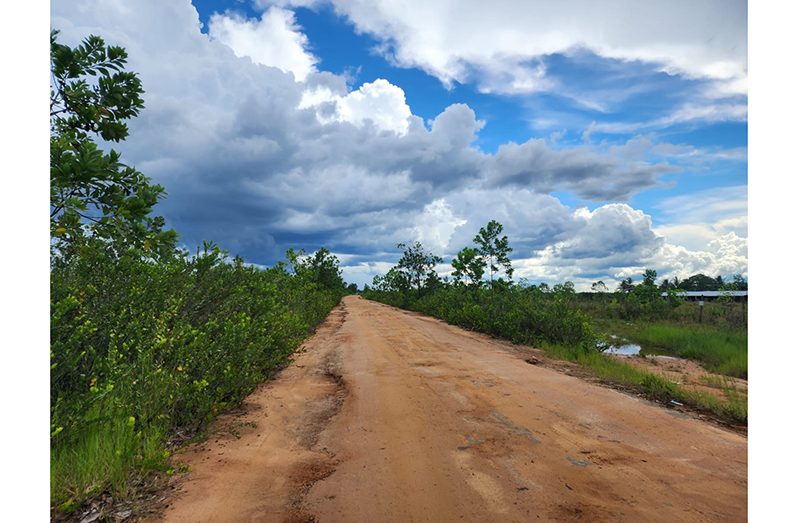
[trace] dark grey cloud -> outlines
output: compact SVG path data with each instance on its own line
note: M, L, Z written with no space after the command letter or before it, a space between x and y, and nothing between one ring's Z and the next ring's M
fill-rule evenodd
M571 236L568 240L557 246L556 251L560 259L612 258L620 255L633 263L650 257L664 244L664 239L653 232L651 218L640 211L623 204L608 204L590 212L584 211L575 213L575 220L579 222L578 233Z
M560 189L570 190L580 198L599 201L612 200L626 200L634 193L654 185L662 174L676 170L665 163L652 164L641 161L630 162L614 154L600 154L586 147L554 150L542 140L537 139L520 144L510 143L500 146L490 165L488 177L489 183L494 186L511 185L515 186L532 187L541 192L548 192Z

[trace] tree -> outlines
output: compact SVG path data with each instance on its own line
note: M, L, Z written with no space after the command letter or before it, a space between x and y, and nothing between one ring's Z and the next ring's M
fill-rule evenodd
M71 48L57 42L58 31L51 31L50 158L51 162L50 199L51 234L55 251L67 258L73 246L91 238L99 240L118 254L135 250L148 255L165 256L173 254L177 236L173 230L164 230L165 220L161 217L150 217L151 209L166 192L136 169L122 163L119 154L112 149L108 154L100 150L94 140L97 136L106 141L119 142L128 136L127 120L138 115L143 106L141 82L135 73L123 71L128 57L123 47L106 46L102 38L93 35L86 38L81 45Z
M372 282L373 289L379 292L398 292L403 293L410 289L410 283L405 273L399 271L396 267L392 267L385 275L375 275Z
M680 290L695 291L718 290L719 286L718 280L716 278L712 278L700 273L683 280L679 285Z
M630 276L620 282L618 288L618 292L625 293L629 293L633 291L635 287Z
M313 254L308 260L308 265L313 281L329 289L344 289L345 283L342 277L342 272L338 258L327 249L322 247Z
M638 299L640 303L647 304L651 304L657 302L660 297L660 291L656 284L656 280L657 274L655 270L651 269L645 269L643 276L643 281L633 289L633 293Z
M343 279L338 258L334 255L326 248L322 247L311 256L305 256L304 250L296 251L292 248L286 252L286 256L294 273L298 276L328 289L339 290L345 288L345 283Z
M398 248L403 249L403 254L396 267L397 271L404 275L411 288L415 288L419 297L426 282L434 271L435 265L444 261L439 257L426 250L420 242L416 241L410 244L402 243L397 244Z
M508 256L512 249L509 245L507 236L499 236L503 230L502 224L495 220L491 220L486 227L482 227L473 240L477 247L477 251L490 276L491 287L493 285L494 275L502 268L510 280L512 277L513 271L510 260Z
M480 285L484 272L484 263L477 250L471 247L464 247L451 262L454 270L453 277L457 283L466 278L470 281L470 286L477 287Z
M608 289L606 285L602 280L598 280L591 285L591 288L593 292L603 293L608 291Z

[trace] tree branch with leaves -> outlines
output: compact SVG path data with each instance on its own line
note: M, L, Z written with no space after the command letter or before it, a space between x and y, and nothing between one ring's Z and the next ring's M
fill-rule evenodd
M150 256L167 256L173 253L177 235L173 230L164 230L165 219L149 216L154 206L166 191L136 169L121 162L120 154L112 149L108 154L101 150L95 141L97 137L105 141L118 142L127 138L129 131L126 120L139 115L144 106L142 85L136 73L124 71L128 55L122 47L106 46L102 38L92 35L73 48L57 42L58 31L51 31L50 157L51 170L50 189L50 214L53 248L62 257L67 257L74 247L90 238L99 240L118 253L134 251Z

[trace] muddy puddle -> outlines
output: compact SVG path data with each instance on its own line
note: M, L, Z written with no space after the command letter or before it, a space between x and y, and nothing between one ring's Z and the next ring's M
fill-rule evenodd
M609 342L600 343L600 348L603 348L603 353L608 354L622 356L654 356L667 355L667 352L661 351L648 347L644 347L627 339L614 335L609 335Z
M640 345L629 343L617 345L610 345L604 352L608 354L612 354L626 356L636 356L641 354L642 348Z

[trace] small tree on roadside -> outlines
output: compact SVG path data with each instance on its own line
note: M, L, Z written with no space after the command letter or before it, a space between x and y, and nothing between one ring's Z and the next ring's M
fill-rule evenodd
M418 296L420 296L424 287L426 282L434 271L435 265L443 261L441 257L437 256L426 250L418 240L412 243L401 243L397 244L398 248L403 250L403 254L396 267L398 271L404 275L409 283L411 288L415 289Z
M464 247L452 261L451 264L455 270L453 274L455 281L459 283L467 278L469 280L468 284L473 287L478 287L481 283L485 268L484 263L477 250L471 247Z
M322 247L309 257L308 262L308 266L316 282L325 287L331 289L340 289L344 287L345 283L342 277L342 272L338 258L334 255L326 248Z
M510 280L512 278L513 270L509 257L509 253L512 252L507 236L500 236L503 230L502 224L495 220L491 220L485 227L480 228L480 230L473 240L477 247L478 254L489 274L491 286L493 286L494 280L494 275L502 269Z
M372 287L375 291L388 293L391 292L396 292L405 293L410 289L410 285L405 273L398 271L396 267L392 267L385 275L375 275L372 282Z
M334 255L326 248L322 247L312 255L306 256L303 250L295 251L292 247L286 252L286 256L294 273L298 276L328 289L339 290L345 288L345 283L343 279L338 258Z

